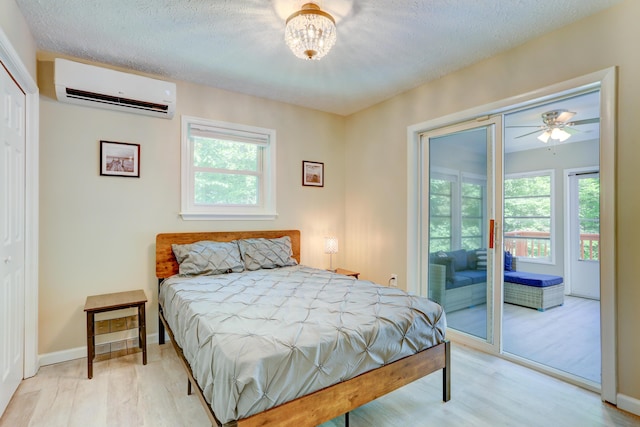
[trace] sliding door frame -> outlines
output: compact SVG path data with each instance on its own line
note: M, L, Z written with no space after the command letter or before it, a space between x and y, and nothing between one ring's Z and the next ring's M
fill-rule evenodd
M420 268L421 256L421 191L420 178L423 174L420 147L420 134L470 120L479 120L495 114L500 114L532 104L544 102L590 90L600 89L600 162L601 196L600 204L601 216L601 253L609 255L601 259L600 272L601 294L601 326L602 380L600 390L602 400L617 404L617 348L616 277L615 264L616 254L615 239L616 227L615 216L616 124L617 84L617 67L613 67L552 85L527 93L413 125L407 128L407 225L407 290L419 293L421 285ZM590 387L572 376L542 369L547 373L566 381L586 388ZM503 357L501 349L486 344L481 349ZM532 366L535 370L540 367Z
M496 218L502 218L502 196L503 156L497 154L502 152L502 114L489 117L485 117L435 129L421 134L420 148L423 166L432 163L430 149L431 139L451 136L463 132L483 130L485 135L486 159L485 178L485 200L483 200L483 242L479 247L487 247L487 264L486 287L487 296L485 338L450 329L447 332L460 342L472 342L477 346L500 346L502 318L501 302L502 288L501 274L502 268L502 257L495 255L502 252L502 236L497 230L501 228ZM431 170L422 174L420 194L422 198L421 215L421 228L422 242L430 240L430 188ZM424 245L420 245L421 256L420 271L421 295L428 295L428 280L429 250L423 250ZM492 229L489 224L492 219L496 226ZM458 208L451 211L460 211L460 204L453 204ZM501 307L497 312L493 307ZM489 244L493 239L493 247ZM461 178L458 184L462 184Z

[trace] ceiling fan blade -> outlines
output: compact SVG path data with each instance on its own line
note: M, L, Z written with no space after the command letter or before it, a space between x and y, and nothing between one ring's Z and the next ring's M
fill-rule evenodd
M563 130L572 135L579 133L583 132L582 131L566 126L563 129Z
M515 137L515 139L521 138L527 136L535 134L540 132L540 129L537 130L529 133L528 133Z
M568 127L570 126L565 126L563 129L572 135L579 133L589 133L592 131L590 130L581 130L576 128Z
M597 118L593 118L591 119L587 119L574 121L569 124L572 126L574 126L586 124L599 123L601 119Z
M523 125L519 126L505 126L505 128L538 128L542 130L543 128L542 126L538 125Z
M556 117L556 122L565 123L569 121L576 113L574 112L565 111L558 115L557 119Z

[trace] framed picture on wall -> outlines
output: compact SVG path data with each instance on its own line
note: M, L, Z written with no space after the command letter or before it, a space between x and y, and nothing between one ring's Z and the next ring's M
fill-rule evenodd
M303 161L302 164L302 186L309 186L324 187L324 163L319 162Z
M105 141L100 141L100 175L107 176L134 177L140 178L140 145L136 144Z

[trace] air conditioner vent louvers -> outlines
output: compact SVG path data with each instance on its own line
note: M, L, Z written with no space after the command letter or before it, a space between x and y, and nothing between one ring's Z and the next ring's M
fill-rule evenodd
M54 82L57 99L61 102L138 114L169 119L174 116L176 107L176 87L175 83L72 61L60 58L55 58Z
M66 91L67 95L71 98L88 100L114 105L123 105L144 110L163 113L167 113L168 109L167 105L158 104L141 101L96 93L74 89L67 88Z

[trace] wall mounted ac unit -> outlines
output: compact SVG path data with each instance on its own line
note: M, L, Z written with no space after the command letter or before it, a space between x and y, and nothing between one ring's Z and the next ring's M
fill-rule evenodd
M174 116L176 101L176 85L173 83L76 62L63 59L56 57L54 68L54 80L57 99L63 102L160 117L170 119Z

